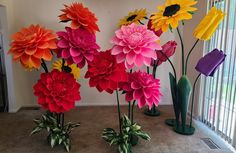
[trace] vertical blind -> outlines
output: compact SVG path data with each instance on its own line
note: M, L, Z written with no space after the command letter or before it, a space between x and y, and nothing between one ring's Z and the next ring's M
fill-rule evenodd
M209 52L216 48L223 50L227 55L225 63L220 68L215 74L214 77L202 78L201 89L202 89L201 100L202 107L200 117L202 121L223 138L227 141L236 149L236 0L208 0L208 11L214 6L226 12L226 17L213 36L211 40L205 43L205 53Z

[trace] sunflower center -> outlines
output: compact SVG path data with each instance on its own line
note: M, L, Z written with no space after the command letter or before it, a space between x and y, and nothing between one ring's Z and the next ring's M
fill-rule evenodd
M68 66L64 66L63 71L65 71L67 73L71 73L72 69Z
M165 8L165 10L163 14L163 16L165 16L169 17L177 13L180 9L180 5L176 4L172 5L171 5Z
M138 16L135 14L130 16L127 18L127 21L132 21Z

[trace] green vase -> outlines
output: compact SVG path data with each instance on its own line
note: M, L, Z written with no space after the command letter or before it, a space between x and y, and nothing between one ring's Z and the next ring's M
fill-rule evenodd
M193 134L195 129L194 128L189 126L190 125L186 125L187 115L189 102L192 90L192 86L191 83L186 75L183 75L178 82L177 89L177 96L179 104L179 109L181 116L181 124L179 125L176 124L174 127L174 130L178 133L185 135L189 135Z
M160 112L158 108L154 105L153 106L151 109L147 108L144 110L144 113L145 115L155 117L156 116L160 116Z

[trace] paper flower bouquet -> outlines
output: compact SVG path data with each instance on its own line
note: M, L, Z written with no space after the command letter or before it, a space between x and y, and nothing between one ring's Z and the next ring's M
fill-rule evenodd
M42 67L45 72L40 75L40 78L34 86L34 95L38 97L38 104L42 106L43 109L47 111L40 119L35 119L34 121L36 125L31 134L35 134L45 129L48 133L47 139L52 148L57 145L62 145L68 151L70 151L71 145L70 135L72 130L80 125L79 123L73 123L71 122L65 123L64 114L74 108L77 101L81 99L79 90L81 85L77 81L80 76L80 68L84 67L86 63L91 62L98 53L99 46L97 45L95 33L99 30L97 24L96 25L97 20L94 14L80 3L74 3L69 6L65 5L65 8L61 11L63 12L59 17L61 23L69 22L71 23L69 27L65 27L65 31L59 31L55 33L51 30L45 28L39 25L32 25L23 29L12 36L11 48L8 53L12 55L14 61L19 62L27 70L38 70ZM51 70L47 67L51 63L47 64L46 62L52 61L54 54L59 59L52 63Z
M71 145L70 135L72 130L80 125L79 123L65 123L64 114L74 108L77 101L81 99L79 90L81 85L76 81L80 76L80 69L87 67L85 76L84 77L89 80L89 86L94 87L100 92L115 93L116 97L119 127L119 132L112 128L103 129L102 138L111 145L118 145L117 149L119 153L132 153L132 147L138 143L139 138L150 140L150 136L142 130L140 125L135 122L134 113L134 108L137 103L138 109L148 105L148 114L155 115L157 114L156 108L159 104L162 95L160 89L160 80L156 78L156 71L158 66L167 61L171 64L174 74L170 73L170 79L171 91L176 118L166 122L173 125L176 132L184 134L189 134L193 133L192 120L192 115L190 126L186 126L187 110L192 88L187 75L187 68L189 57L199 40L208 40L214 32L223 18L224 14L219 10L213 8L196 29L193 34L198 39L189 52L185 61L185 53L184 44L179 28L178 30L179 23L192 18L192 15L197 9L193 6L198 2L194 0L167 0L165 5L158 7L159 11L148 16L145 8L131 12L124 18L120 20L119 29L115 33L110 42L114 46L106 51L100 51L100 47L96 42L96 34L99 30L97 23L97 19L91 11L80 3L74 3L65 6L59 18L61 23L71 23L62 31L54 32L39 25L31 25L23 29L12 36L11 48L8 53L12 55L14 61L20 62L23 67L28 70L38 70L42 67L46 71L42 73L38 81L34 86L34 94L38 99L38 103L47 112L39 119L35 119L36 126L33 130L31 134L35 134L45 129L48 133L47 139L51 147L59 145L65 146L66 151L70 151ZM173 40L168 41L164 45L160 45L160 36L169 29L173 31L176 27L181 41L182 53L182 76L178 79L174 65L169 58L174 55L178 44ZM211 77L215 71L224 60L225 56L223 52L216 49L200 60L196 68L200 73ZM120 108L119 96L124 96L128 104L128 113L123 115ZM52 63L45 63L51 61L56 58L59 58ZM51 64L51 70L47 67ZM152 68L152 74L150 74L150 68ZM148 22L145 26L145 20ZM181 123L179 118L181 115ZM197 79L194 84L195 87Z

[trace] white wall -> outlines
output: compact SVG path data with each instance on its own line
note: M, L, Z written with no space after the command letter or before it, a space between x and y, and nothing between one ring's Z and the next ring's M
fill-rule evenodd
M59 23L57 22L59 21L57 17L61 12L59 10L63 8L63 4L69 4L75 0L31 0L0 0L0 4L4 1L3 5L5 4L10 11L8 17L9 18L10 32L12 34L18 31L23 27L27 26L31 24L39 24L56 31L59 30L63 30L65 24ZM83 4L93 11L96 15L99 21L98 22L101 32L97 33L97 40L103 51L111 47L109 41L114 34L114 32L117 28L117 24L121 18L134 9L147 8L149 13L156 11L156 6L164 3L164 0L149 0L148 2L143 0L101 0L97 1L93 0L83 0ZM15 82L16 101L19 106L33 106L37 104L37 100L33 95L32 87L36 82L39 77L39 72L27 72L23 70L19 64L13 64L13 70ZM78 81L81 83L81 93L82 99L81 104L86 105L112 105L116 103L115 100L114 95L110 95L107 93L100 93L94 88L89 88L86 80L82 78ZM157 70L158 75L161 80L163 95L161 104L171 104L172 102L170 94L169 87L168 73L171 69L167 63L165 63ZM177 38L176 34L170 33L165 33L161 38L162 43L164 43L168 40ZM180 52L179 48L173 60L178 69L180 68L179 64L179 56ZM82 76L84 75L86 68L82 69Z

